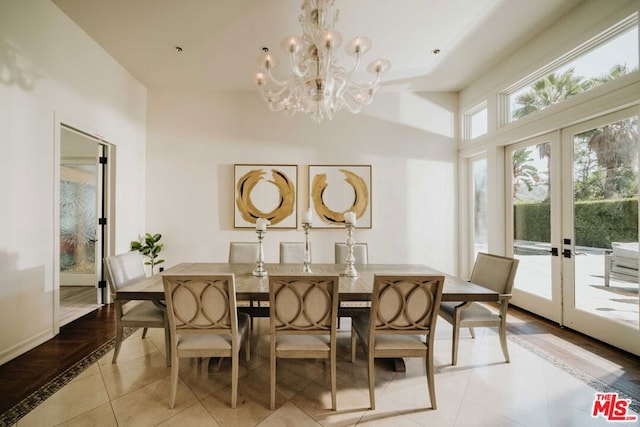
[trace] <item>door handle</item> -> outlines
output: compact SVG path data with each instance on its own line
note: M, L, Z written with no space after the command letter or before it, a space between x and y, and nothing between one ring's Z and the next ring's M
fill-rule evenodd
M554 247L552 247L550 251L548 252L550 252L552 256L557 256L559 255L558 248Z
M564 249L563 252L563 256L566 258L571 258L572 255L576 256L581 255L586 255L586 253L578 252L572 252L571 249Z

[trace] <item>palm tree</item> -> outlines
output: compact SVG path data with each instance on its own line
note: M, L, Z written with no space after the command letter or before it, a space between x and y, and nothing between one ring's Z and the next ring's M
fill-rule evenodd
M522 184L525 186L529 192L532 191L535 185L539 180L538 171L536 167L528 163L532 160L530 156L531 152L526 148L514 151L512 160L513 186L512 195L514 199L519 199L518 195Z
M604 190L604 198L609 199L618 197L616 184L617 174L618 167L636 168L638 159L637 154L637 144L638 132L636 119L626 119L597 129L587 144L596 154L598 165L605 169Z
M533 83L530 91L518 96L515 103L521 106L512 112L512 118L516 120L536 111L542 110L551 105L556 104L572 96L589 89L595 85L594 80L586 80L581 76L576 76L574 68L570 68L560 74L552 73Z

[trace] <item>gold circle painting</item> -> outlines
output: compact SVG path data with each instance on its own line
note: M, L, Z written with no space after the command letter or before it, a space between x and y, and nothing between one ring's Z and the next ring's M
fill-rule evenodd
M311 197L316 212L319 217L324 223L332 225L339 225L345 223L344 214L349 211L353 211L358 219L363 216L369 204L369 194L366 182L358 175L346 169L339 170L345 177L345 181L354 189L354 198L350 207L343 212L336 211L327 206L324 199L324 193L328 186L327 181L327 174L318 174L313 177L311 188Z
M278 189L278 200L274 209L269 212L262 212L253 202L251 196L252 192L258 183L265 179L266 171L262 169L254 169L243 175L237 182L237 186L236 191L237 195L236 202L238 209L243 219L250 223L256 223L257 218L264 218L270 221L272 226L278 224L288 217L294 212L295 204L295 188L293 183L283 171L272 169L271 174L272 180L267 180L267 182L272 184Z

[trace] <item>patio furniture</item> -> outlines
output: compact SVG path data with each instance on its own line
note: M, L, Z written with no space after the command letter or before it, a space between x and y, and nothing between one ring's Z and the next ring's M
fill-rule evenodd
M612 248L611 253L605 255L605 271L604 282L606 287L610 287L610 279L615 279L630 282L638 283L639 257L639 251L638 242L611 242Z

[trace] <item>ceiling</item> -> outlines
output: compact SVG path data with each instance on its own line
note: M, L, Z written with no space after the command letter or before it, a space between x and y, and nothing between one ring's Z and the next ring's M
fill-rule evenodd
M284 36L302 33L298 22L301 0L51 0L147 88L188 88L218 90L256 90L252 78L257 69L256 59L263 47L269 47L283 65L273 73L283 76L288 73L288 61L279 46ZM583 0L336 0L340 14L336 29L342 33L345 43L358 34L372 38L373 48L363 59L362 70L374 59L385 58L391 60L392 68L383 76L385 90L400 90L442 92L459 91L480 75L524 45L529 40ZM368 82L367 72L354 79ZM343 65L348 65L351 58L345 56ZM432 54L433 49L440 49L440 55Z

